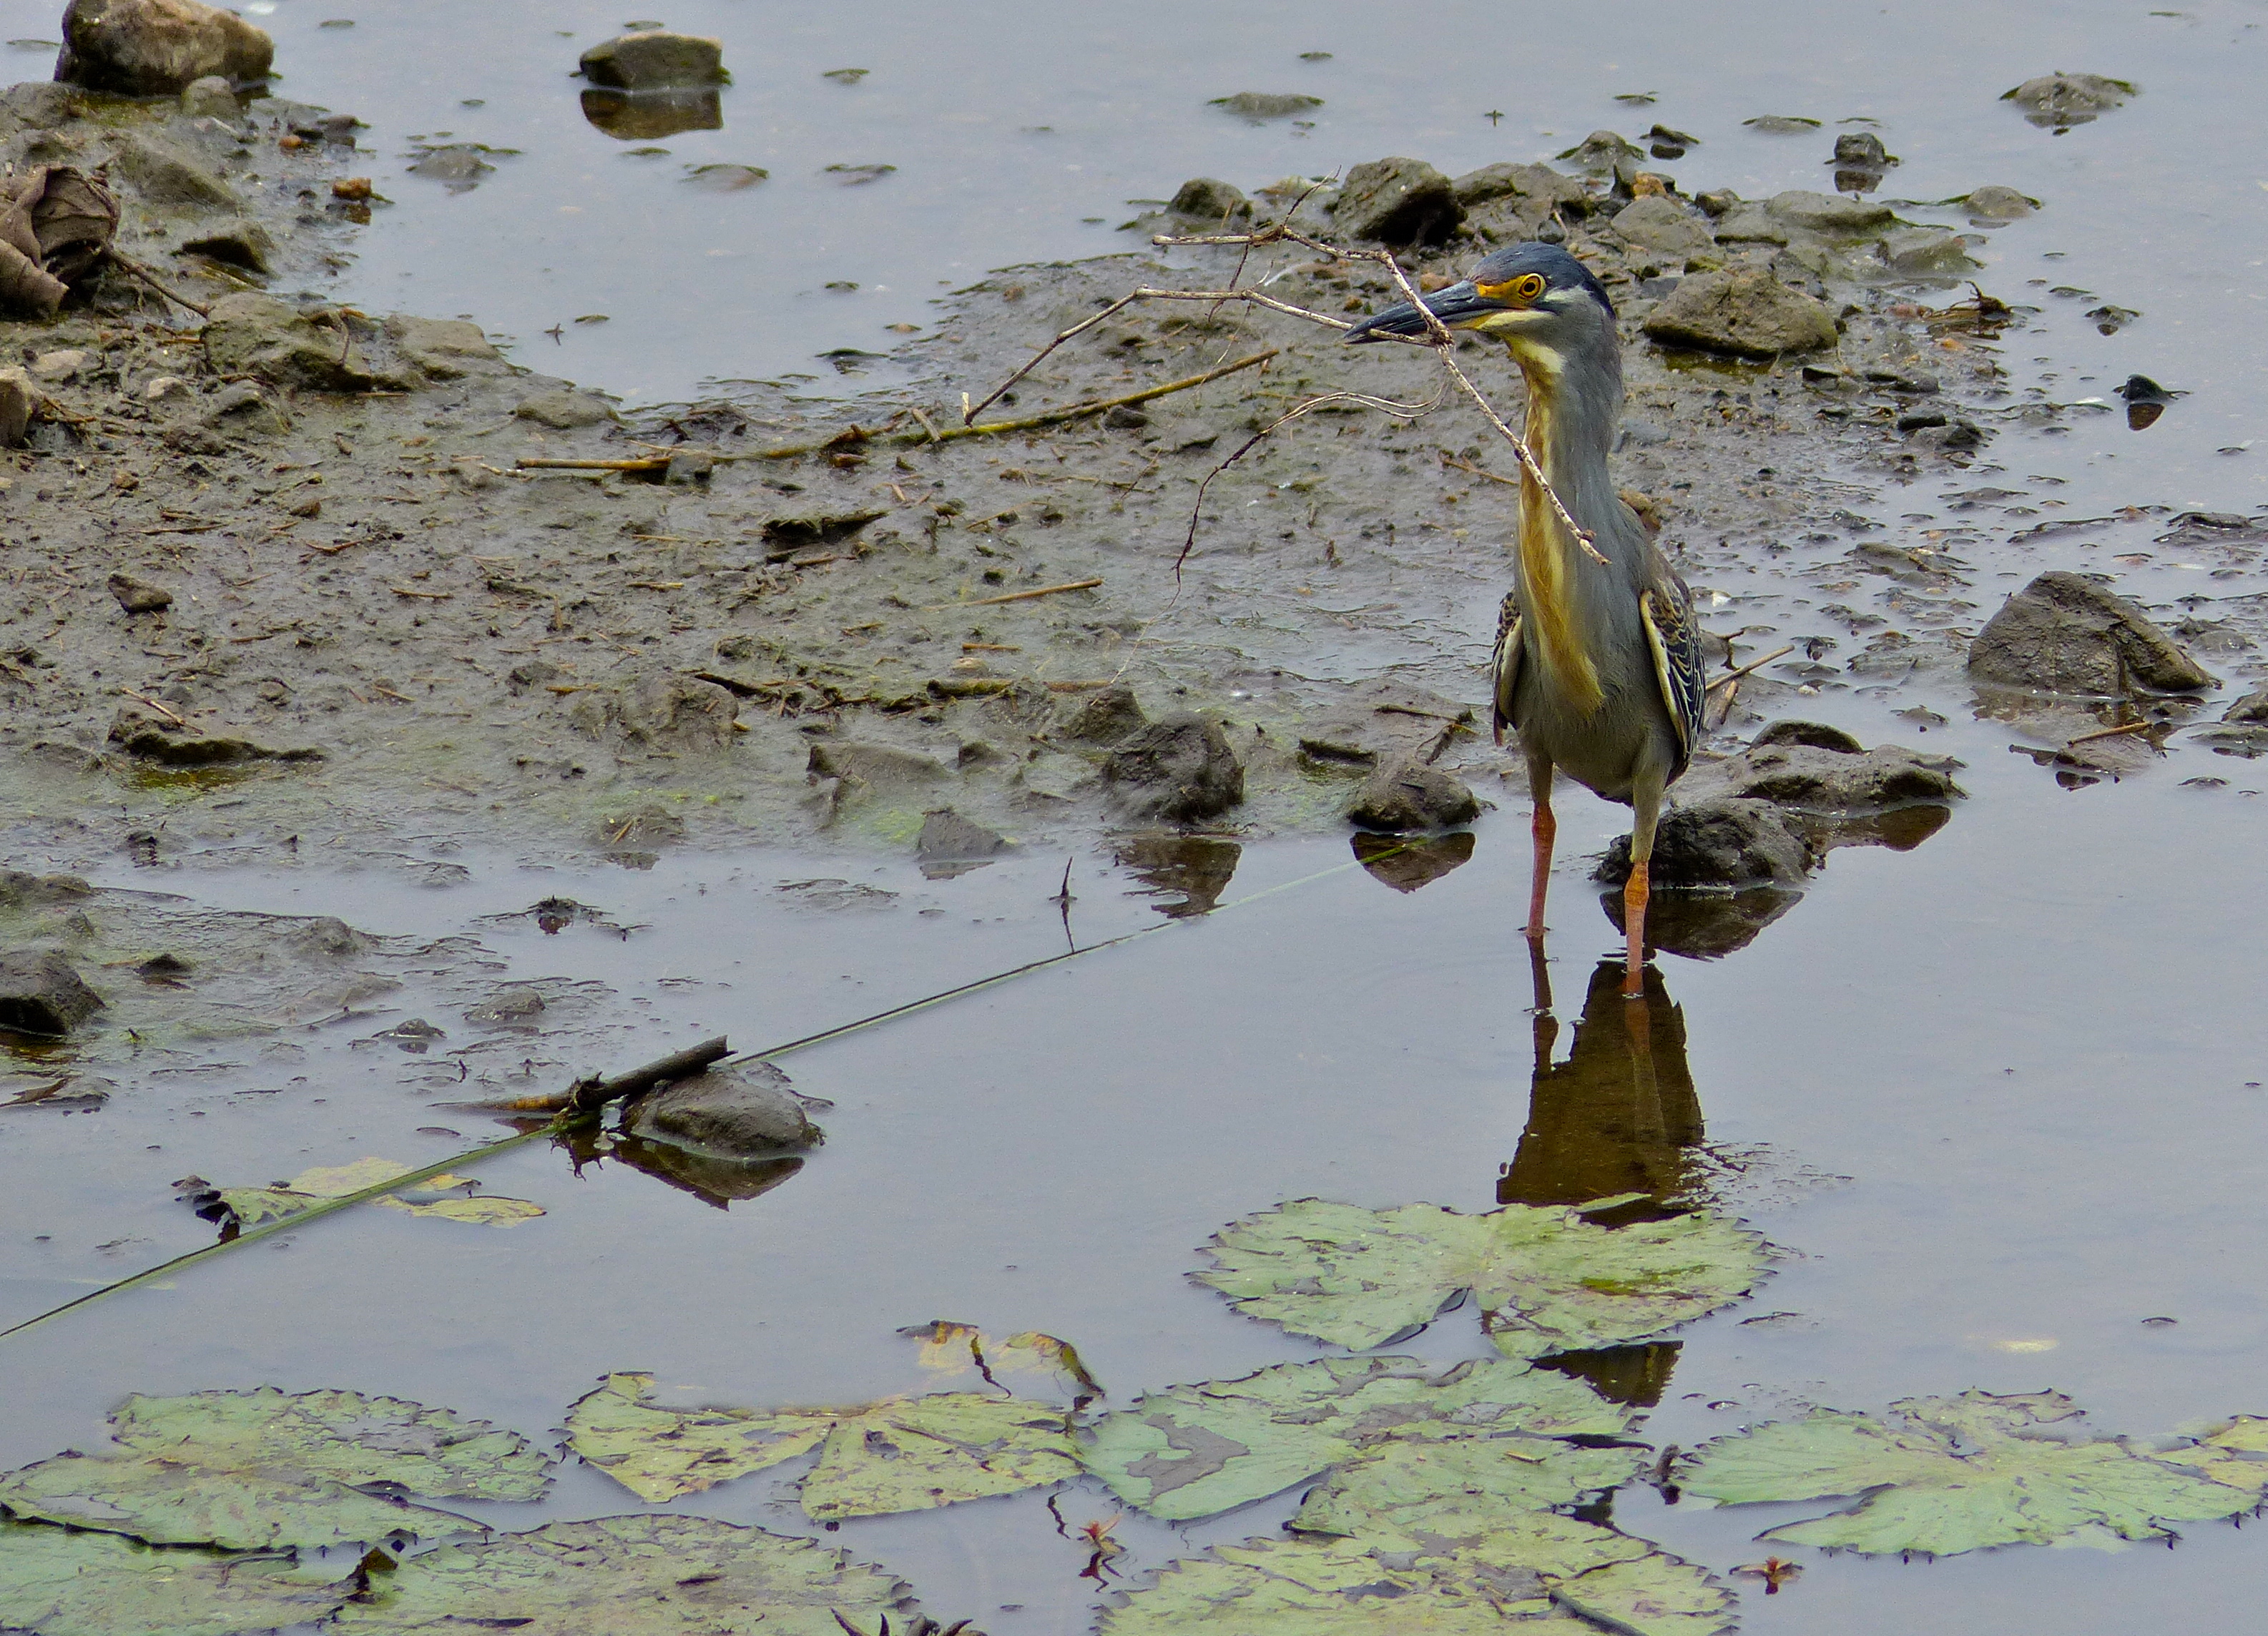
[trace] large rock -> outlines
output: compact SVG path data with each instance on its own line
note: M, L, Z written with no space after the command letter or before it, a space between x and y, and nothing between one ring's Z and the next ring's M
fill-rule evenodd
M1882 745L1864 752L1814 739L1793 742L1785 737L1771 742L1760 741L1740 753L1719 761L1696 766L1679 787L1680 796L1695 802L1720 798L1766 801L1782 808L1813 814L1859 812L1918 803L1944 803L1964 795L1940 763L1900 746Z
M1763 268L1745 268L1688 276L1646 317L1642 328L1650 338L1667 345L1760 358L1810 351L1835 344L1838 335L1831 311L1821 302L1784 284Z
M1540 164L1499 163L1486 165L1457 177L1452 184L1453 195L1459 204L1468 209L1506 197L1538 198L1554 206L1568 206L1579 213L1587 210L1591 200L1580 181Z
M223 296L213 303L202 336L207 360L216 373L225 376L254 376L279 385L322 391L367 390L374 382L356 349L335 327L320 325L285 302L262 294L246 292Z
M592 85L633 91L680 89L723 84L728 77L721 64L721 40L646 29L597 44L582 53L579 64L582 75Z
M191 0L71 0L62 20L64 40L53 78L93 89L137 96L175 95L200 78L217 76L236 84L254 84L268 77L274 56L271 37L227 11Z
M1629 245L1683 262L1713 249L1714 241L1707 226L1683 206L1662 194L1638 198L1610 219L1613 231Z
M1469 823L1479 814L1480 803L1469 788L1456 777L1423 762L1407 761L1376 773L1364 782L1347 811L1347 819L1359 828L1392 833L1410 833Z
M1769 800L1719 796L1683 803L1662 816L1648 869L1652 884L1662 886L1739 886L1766 883L1783 884L1802 882L1815 859L1809 844ZM1631 869L1630 838L1624 834L1614 841L1594 872L1596 880L1618 884L1627 880Z
M1130 736L1111 751L1103 770L1123 808L1135 818L1174 822L1200 822L1217 817L1244 799L1244 769L1219 726L1186 711L1170 715Z
M637 1102L624 1120L627 1132L640 1138L679 1143L720 1155L746 1156L810 1148L824 1140L790 1088L789 1077L768 1062L750 1062L715 1067L646 1095Z
M244 203L221 177L161 139L145 135L127 135L118 140L111 166L145 203L195 212L216 211L241 212Z
M1441 244L1463 220L1463 208L1456 200L1449 178L1427 163L1405 158L1389 158L1353 166L1332 206L1336 224L1351 237L1393 245Z
M507 367L501 354L486 338L476 323L458 319L439 320L393 313L385 319L385 329L400 356L429 378L447 380L472 373L500 373Z
M0 952L0 1030L50 1037L65 1035L105 1005L103 1000L90 988L62 954L51 950Z
M1970 648L1967 669L1981 680L2053 693L2095 696L2123 696L2138 692L2183 693L2210 687L2215 680L2134 604L2092 579L2070 572L2051 570L2013 595L1977 635Z
M1788 190L1777 194L1765 203L1770 214L1788 224L1824 236L1861 237L1893 223L1895 213L1888 205L1808 190Z

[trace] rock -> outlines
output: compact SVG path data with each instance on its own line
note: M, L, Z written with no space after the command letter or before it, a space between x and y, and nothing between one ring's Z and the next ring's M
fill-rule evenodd
M631 91L683 89L724 84L729 79L721 64L721 40L655 30L631 33L600 43L582 52L578 70L592 85Z
M1771 215L1794 227L1831 237L1859 237L1892 223L1896 217L1889 206L1807 190L1788 190L1774 195L1764 206Z
M367 951L375 946L376 939L356 929L336 916L312 916L287 925L283 939L289 949L298 955L329 959L347 958Z
M1721 761L1696 766L1679 787L1681 795L1696 803L1719 797L1765 801L1783 808L1815 814L1850 813L1918 803L1944 803L1964 796L1938 760L1895 745L1855 752L1806 742L1760 744Z
M0 447L21 447L26 439L30 422L44 400L20 369L0 370Z
M537 1026L548 1006L539 990L523 987L502 990L489 999L467 1009L463 1015L465 1022L476 1027L530 1028Z
M430 379L449 380L470 374L501 373L507 368L501 354L486 338L477 324L463 320L423 319L396 313L384 319L384 330L400 356Z
M133 578L122 573L109 576L107 587L124 612L130 615L159 612L170 607L173 599L171 593L160 588Z
M34 81L17 84L0 91L0 118L33 131L53 131L79 116L78 99L72 87L56 83Z
M569 389L542 390L523 400L514 410L515 415L556 429L573 429L605 423L615 418L611 406L594 395Z
M181 90L180 99L182 113L188 118L212 118L232 122L240 118L241 109L230 79L217 75L209 75L192 81Z
M1871 132L1859 131L1837 136L1830 164L1855 170L1880 172L1899 161L1888 154L1880 136Z
M1583 142L1554 156L1593 174L1633 173L1637 165L1645 156L1640 150L1614 131L1602 129L1591 133Z
M451 194L460 194L477 187L481 179L497 169L485 156L496 150L476 143L454 143L421 149L416 160L405 167L408 173L438 182Z
M1064 739L1107 746L1115 745L1147 724L1147 720L1131 688L1123 684L1116 684L1090 694L1069 709L1056 736Z
M1975 189L1961 202L1966 208L1972 224L1978 225L1995 225L2029 216L2039 208L2037 202L2009 187L1994 185Z
M1644 334L1661 343L1751 357L1767 357L1813 350L1835 344L1837 334L1832 312L1823 303L1786 286L1763 268L1744 268L1684 277L1643 322Z
M1784 884L1803 881L1815 859L1809 845L1771 802L1758 799L1716 797L1683 803L1662 816L1649 866L1650 883L1657 886L1739 886L1766 883ZM1618 884L1627 880L1631 866L1629 836L1616 837L1594 872L1596 880Z
M290 430L290 417L276 397L254 381L237 381L222 387L208 400L202 419L206 426L230 435L277 436Z
M713 479L717 457L709 450L681 448L671 452L664 473L665 486L681 488L705 488Z
M982 865L1011 848L1012 843L1004 836L957 813L950 806L927 811L917 841L917 858L930 878L947 877Z
M140 399L146 404L152 406L195 397L195 390L188 381L178 377L162 375L154 377L144 384L139 392Z
M1579 214L1587 211L1591 201L1580 181L1540 164L1495 163L1459 176L1452 184L1453 195L1461 206L1469 208L1506 197L1535 198Z
M1244 770L1219 727L1190 712L1174 713L1133 733L1111 750L1103 769L1104 781L1114 788L1122 808L1136 818L1174 822L1201 822L1219 816L1244 799Z
M2139 91L2132 82L2091 74L2066 74L2058 72L2029 79L2003 93L2000 99L2013 102L2024 111L2028 121L2036 126L2066 128L2093 121L2102 113L2114 110Z
M1666 256L1680 263L1713 249L1715 242L1708 228L1688 209L1666 196L1655 195L1638 199L1612 217L1610 226L1627 244Z
M1347 819L1359 828L1392 833L1409 833L1469 823L1479 814L1480 803L1469 788L1457 777L1422 762L1406 761L1381 770L1366 780L1346 811Z
M814 782L825 778L834 778L886 792L921 789L951 777L946 767L926 756L887 745L846 741L836 742L820 741L810 746L806 774Z
M235 736L209 732L198 726L170 719L131 703L119 710L108 730L107 741L129 756L172 767L190 767L244 763L262 760L300 761L322 759L324 752L315 748L273 749Z
M1769 243L1785 246L1789 242L1790 229L1760 205L1736 203L1718 220L1713 233L1719 244L1752 243Z
M158 138L147 135L128 135L119 137L111 166L145 203L194 211L243 211L243 202L218 175Z
M2051 570L2013 595L1977 635L1969 652L1970 675L1986 681L2048 692L2093 696L2123 696L2136 691L2191 692L2214 686L2214 679L2132 601L2078 574Z
M2221 719L2228 723L2268 724L2268 687L2262 687L2232 702Z
M587 88L580 93L580 109L588 124L620 141L650 141L691 130L714 130L723 128L720 95L714 87L631 92L605 88Z
M1849 754L1864 754L1864 745L1850 733L1829 725L1798 720L1783 720L1771 723L1757 733L1751 743L1751 749L1781 745L1800 745Z
M1300 93L1264 93L1247 92L1210 100L1210 105L1256 123L1304 114L1323 106L1323 99Z
M0 951L0 1030L47 1037L64 1036L104 1006L104 1001L87 986L63 954L53 950Z
M562 667L547 660L531 659L514 666L507 674L507 683L516 694L532 687L555 681L565 673Z
M78 902L92 895L95 889L83 878L60 874L40 876L12 869L0 869L0 908L11 910L54 906Z
M1241 191L1227 182L1211 178L1196 178L1183 183L1174 194L1167 208L1172 213L1212 222L1224 221L1235 216L1249 216L1253 209L1249 201Z
M335 327L319 325L285 302L265 295L247 292L225 295L213 303L202 335L207 361L217 373L225 376L254 376L277 385L323 391L344 392L367 389L373 381L352 348Z
M1353 166L1331 207L1336 225L1351 237L1393 245L1440 244L1463 221L1463 209L1454 197L1448 177L1425 162L1403 158L1389 158Z
M1896 273L1928 277L1955 277L1977 270L1979 264L1968 254L1969 244L1960 235L1940 229L1924 227L1899 230L1887 235L1874 246L1878 260Z
M823 1133L812 1123L783 1071L760 1061L717 1067L640 1097L624 1117L624 1130L638 1138L679 1143L722 1155L746 1155L811 1148L824 1141Z
M51 351L35 356L29 366L29 372L34 379L45 384L60 384L72 380L92 362L92 355L85 350L73 348Z
M199 254L262 275L272 272L276 246L267 229L251 220L238 220L185 240L180 247L183 253Z
M253 84L269 77L274 48L269 35L226 11L191 0L71 0L62 20L64 40L53 78L92 89L136 96L175 95L199 80L213 76L233 84Z

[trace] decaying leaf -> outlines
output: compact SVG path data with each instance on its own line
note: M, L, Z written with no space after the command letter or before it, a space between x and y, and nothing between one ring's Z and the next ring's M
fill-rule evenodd
M364 1636L505 1629L521 1636L843 1636L837 1612L863 1630L877 1630L887 1615L896 1630L914 1618L908 1587L879 1567L856 1563L817 1542L696 1516L644 1515L563 1523L409 1557L390 1573L372 1576L370 1595L342 1608L335 1629Z
M2262 1500L2268 1500L2268 1417L2240 1415L2201 1433L2195 1441L2154 1455L2159 1460L2191 1470L2219 1483L2238 1488Z
M2003 1397L1972 1391L1954 1398L1912 1399L1891 1405L1891 1418L1821 1410L1800 1420L1772 1423L1705 1445L1677 1474L1683 1491L1728 1503L1800 1500L1852 1495L1865 1497L1845 1512L1771 1529L1759 1538L1867 1552L1947 1555L2007 1544L2097 1543L2167 1538L2170 1523L2220 1519L2253 1508L2259 1493L2145 1454L2116 1439L2088 1437L2071 1399L2055 1392ZM2239 1458L2232 1445L2218 1457Z
M1561 1447L1544 1440L1570 1434L1620 1434L1634 1417L1572 1377L1510 1361L1467 1361L1447 1370L1410 1357L1334 1359L1273 1367L1237 1380L1181 1386L1145 1396L1129 1409L1103 1417L1082 1440L1082 1460L1123 1499L1154 1515L1176 1520L1204 1516L1274 1493L1385 1443L1486 1439L1492 1449L1520 1433L1519 1448L1535 1459Z
M0 1630L40 1632L40 1636L131 1636L160 1631L166 1636L247 1636L323 1619L340 1607L353 1587L350 1580L322 1583L320 1565L298 1567L279 1558L244 1558L195 1550L158 1549L108 1533L82 1531L33 1523L0 1522Z
M1476 1216L1424 1203L1379 1211L1305 1199L1236 1222L1215 1236L1211 1251L1216 1266L1194 1276L1231 1297L1240 1311L1354 1350L1378 1346L1428 1323L1453 1295L1470 1291L1497 1348L1513 1358L1625 1343L1659 1333L1742 1299L1764 1274L1767 1256L1761 1237L1732 1221L1701 1212L1615 1228L1599 1227L1573 1207L1511 1205Z
M1653 1462L1651 1450L1624 1446L1591 1448L1546 1439L1493 1438L1386 1444L1346 1464L1310 1493L1289 1526L1300 1532L1368 1537L1380 1532L1476 1542L1502 1525L1510 1514L1573 1506L1631 1479Z
M95 269L114 237L119 219L119 204L105 185L70 165L44 165L33 168L13 184L0 182L0 309L45 316L55 312L66 294Z
M1086 1367L1074 1346L1060 1339L1035 1331L1020 1332L999 1339L982 1333L976 1326L954 1320L940 1319L901 1330L899 1334L922 1342L918 1362L924 1370L941 1374L972 1373L999 1390L1012 1390L1011 1381L1039 1387L1053 1398L1077 1403L1105 1395L1103 1388Z
M1543 1512L1513 1518L1475 1546L1453 1548L1412 1540L1251 1540L1176 1563L1102 1615L1101 1636L1501 1636L1509 1625L1526 1636L1598 1636L1602 1629L1651 1636L1712 1636L1729 1628L1730 1595L1699 1569L1611 1530Z
M651 1375L613 1374L570 1410L567 1427L574 1451L646 1500L661 1502L818 1450L820 1458L800 1485L802 1508L817 1521L917 1510L1055 1483L1078 1473L1068 1408L990 1394L958 1392L900 1397L847 1408L673 1409L652 1405Z
M345 1197L411 1172L414 1167L373 1155L342 1166L311 1167L288 1181L264 1187L211 1187L195 1179L184 1184L186 1199L204 1217L246 1229L298 1214L326 1199ZM454 1192L478 1185L467 1178L444 1174L373 1202L408 1214L489 1226L509 1227L544 1215L543 1208L529 1200Z

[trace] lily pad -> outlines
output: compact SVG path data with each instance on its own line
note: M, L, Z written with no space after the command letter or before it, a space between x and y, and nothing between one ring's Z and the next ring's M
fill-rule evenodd
M615 1374L571 1409L567 1424L574 1450L644 1499L657 1502L701 1490L818 1449L820 1459L800 1484L802 1508L816 1521L917 1510L1051 1484L1078 1474L1068 1408L991 1394L960 1392L899 1397L848 1408L675 1409L652 1405L651 1375Z
M298 1214L326 1199L342 1198L412 1172L413 1166L372 1156L338 1167L311 1167L288 1181L264 1187L210 1187L196 1182L188 1196L202 1215L248 1229ZM374 1202L409 1214L506 1228L545 1214L543 1208L528 1200L482 1195L447 1196L455 1189L475 1186L469 1179L445 1174L416 1185L413 1198L390 1194Z
M1216 1236L1211 1252L1217 1266L1194 1276L1231 1297L1239 1311L1353 1350L1375 1346L1424 1326L1459 1293L1471 1292L1496 1347L1513 1358L1623 1344L1652 1336L1738 1301L1764 1275L1767 1257L1761 1237L1727 1220L1701 1212L1615 1228L1599 1227L1574 1207L1511 1205L1476 1216L1424 1203L1377 1211L1306 1199L1234 1223Z
M1079 1404L1105 1395L1103 1387L1087 1369L1072 1344L1036 1331L1020 1332L998 1339L982 1333L977 1326L954 1320L940 1319L899 1331L900 1335L922 1342L918 1362L924 1370L944 1375L969 1372L999 1390L1009 1390L1009 1381L1027 1382L1054 1399Z
M1801 1500L1846 1495L1865 1496L1845 1512L1771 1529L1759 1538L1874 1553L1948 1555L2006 1544L2098 1543L2167 1538L2172 1523L2225 1518L2253 1508L2258 1492L2214 1479L2108 1438L2085 1439L2073 1400L2054 1392L2003 1397L1972 1391L1954 1398L1908 1400L1890 1405L1893 1419L1821 1410L1801 1420L1768 1424L1705 1445L1680 1472L1683 1491L1728 1503Z
M1730 1595L1699 1569L1605 1527L1535 1512L1496 1530L1481 1545L1452 1549L1410 1540L1253 1540L1177 1562L1102 1615L1100 1636L1211 1636L1220 1631L1257 1636L1498 1636L1513 1621L1523 1636L1597 1636L1602 1628L1646 1636L1713 1636L1729 1627Z
M2154 1454L2156 1459L2191 1470L2213 1480L2268 1500L2268 1418L2240 1415L2205 1432L2194 1442Z
M247 1636L325 1618L341 1606L354 1586L349 1580L325 1586L284 1560L148 1546L112 1534L0 1521L0 1629L37 1631L43 1636Z
M1367 1537L1380 1532L1476 1541L1504 1524L1510 1514L1573 1506L1629 1480L1652 1462L1650 1450L1629 1447L1588 1448L1546 1439L1492 1438L1388 1445L1345 1464L1310 1493L1289 1526L1303 1533Z
M1633 1415L1570 1376L1507 1361L1467 1361L1444 1372L1418 1358L1335 1359L1274 1367L1236 1380L1182 1386L1146 1395L1127 1410L1102 1417L1082 1442L1082 1459L1121 1499L1154 1515L1176 1521L1209 1515L1288 1488L1370 1449L1392 1442L1499 1438L1514 1432L1542 1438L1580 1434L1615 1435L1628 1428Z
M387 1484L423 1495L518 1501L540 1499L548 1486L554 1458L516 1433L408 1401L331 1389L287 1395L273 1387L247 1391L207 1391L173 1397L130 1397L109 1417L113 1435L127 1448L212 1470L277 1469L351 1485Z
M843 1636L837 1613L860 1629L873 1630L889 1614L905 1624L912 1609L906 1585L879 1567L856 1563L818 1542L695 1516L646 1515L562 1523L409 1558L390 1572L372 1575L370 1595L343 1607L335 1629L373 1636L507 1627L522 1636Z

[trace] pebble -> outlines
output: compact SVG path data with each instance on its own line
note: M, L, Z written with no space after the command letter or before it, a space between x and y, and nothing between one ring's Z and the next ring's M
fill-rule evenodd
M70 381L77 376L92 362L92 354L79 349L62 349L38 355L29 366L32 376L41 382L53 384Z
M1362 785L1346 811L1348 820L1361 829L1405 834L1469 823L1479 815L1480 803L1471 789L1456 776L1422 762L1406 761L1374 773Z

